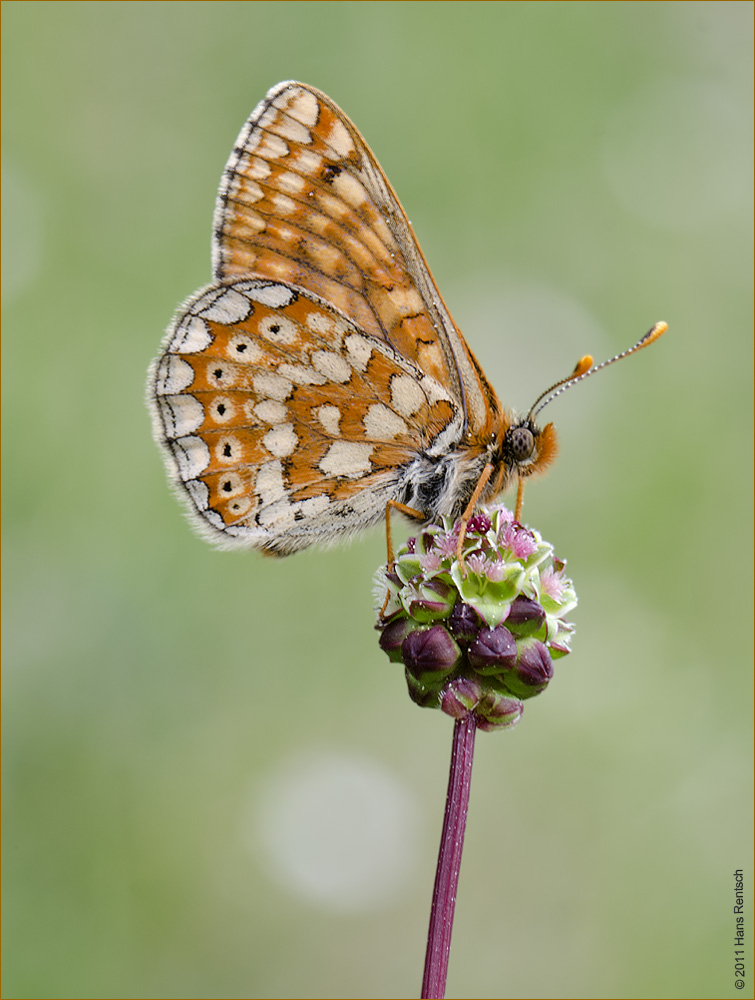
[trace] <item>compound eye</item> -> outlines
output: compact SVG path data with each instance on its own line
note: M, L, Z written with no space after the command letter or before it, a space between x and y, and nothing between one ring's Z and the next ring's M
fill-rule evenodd
M533 434L529 428L523 426L519 426L512 429L509 433L509 443L512 455L517 463L522 462L531 457L535 446L535 439Z

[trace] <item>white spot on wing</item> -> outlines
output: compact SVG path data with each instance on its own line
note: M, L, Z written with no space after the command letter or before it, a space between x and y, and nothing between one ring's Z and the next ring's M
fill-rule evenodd
M394 409L403 416L410 417L419 410L426 401L426 397L417 381L409 374L395 375L391 380L391 401Z
M342 383L348 381L351 376L352 371L351 367L347 361L339 355L333 352L323 350L313 352L311 359L314 366L317 370L329 380L338 383Z
M366 437L381 440L389 440L408 433L408 428L406 422L392 410L381 403L371 404L364 417L363 421Z
M300 194L306 186L305 179L299 175L289 171L286 171L279 175L275 182L280 190L289 194Z
M446 426L436 437L426 449L426 454L431 457L440 457L445 456L460 442L463 425L463 416L461 410L456 410L453 418Z
M286 195L281 193L277 193L272 195L270 200L278 215L282 215L293 214L297 212L298 206L296 202Z
M271 424L277 424L283 422L288 414L288 408L281 402L271 399L266 399L256 404L253 408L253 412L259 419Z
M331 147L340 157L345 158L354 150L354 143L348 131L342 122L336 119L327 138L327 142Z
M306 316L305 321L307 327L314 332L322 335L326 335L330 333L334 326L334 320L328 315L321 312L311 312Z
M155 382L156 392L161 395L166 395L180 392L190 386L194 379L194 372L192 366L180 358L170 354L162 356L157 367Z
M260 284L255 282L237 284L237 289L250 299L272 308L280 308L289 305L294 298L295 293L289 286L278 283Z
M301 513L308 517L314 516L324 511L329 506L330 502L329 498L325 495L309 498L301 502L299 506Z
M332 436L338 436L340 432L339 427L341 416L341 410L336 406L331 404L328 404L317 407L313 412L326 432Z
M310 127L316 124L319 116L319 103L315 97L311 92L304 90L297 90L289 101L286 109L288 114L305 125Z
M294 523L295 508L286 499L282 499L268 505L257 514L257 520L259 524L279 534L291 527Z
M428 376L424 376L420 382L421 387L429 403L433 404L439 401L444 401L453 402L450 396L440 384L434 379Z
M245 177L239 177L234 179L232 186L233 193L237 195L243 191L243 203L247 206L251 203L253 204L263 199L265 195L263 188L253 180L249 180Z
M278 113L275 109L275 107L270 107L258 118L258 126L261 128L267 129L275 122L278 117Z
M199 428L204 420L204 410L201 403L194 396L187 394L162 397L158 400L166 435L171 438L189 435Z
M268 161L257 157L248 157L249 162L245 172L248 176L256 180L264 180L271 174L271 168Z
M181 479L185 481L194 479L207 468L210 461L209 449L201 438L194 436L188 436L175 440L171 445L171 449L176 460Z
M254 389L257 394L262 397L283 401L289 396L293 388L293 384L289 379L284 378L277 374L262 372L254 375L252 380Z
M279 136L270 132L258 132L258 141L254 151L260 156L273 160L282 159L289 155L290 149L287 143Z
M368 196L364 187L353 175L343 172L334 178L333 185L333 189L338 196L345 202L353 207L358 208L367 200Z
M251 233L261 233L265 231L267 225L267 221L265 217L245 204L239 211L238 225L244 230L247 236ZM231 198L243 198L243 192L240 191L240 185L234 185L230 194ZM247 251L250 260L257 258L249 245Z
M200 315L205 319L227 324L231 324L243 321L251 311L250 304L247 298L233 289L228 289L209 306L201 311Z
M331 444L318 466L325 475L334 477L357 478L372 470L370 459L373 445L346 441L337 441Z
M276 425L268 431L262 439L262 445L273 455L279 458L288 457L294 452L298 444L298 438L294 431L291 423Z
M400 313L404 316L408 316L416 314L424 309L424 301L419 293L412 285L408 287L397 287L388 293L393 304Z
M304 124L297 120L291 118L286 115L279 117L275 124L275 133L298 144L309 144L313 141L310 131Z
M303 148L294 152L289 163L293 167L304 176L313 176L319 174L324 162L323 157L308 149Z
M208 328L203 320L194 315L181 322L177 329L175 335L171 341L168 350L175 353L189 353L200 352L206 349L212 341L212 337Z
M274 460L261 465L257 473L255 484L255 489L262 504L268 505L280 500L286 496L286 491L283 476L282 466L279 460Z
M348 336L345 341L345 345L349 360L352 365L356 370L361 372L365 371L372 354L372 346L367 338L360 334L355 333Z
M328 380L327 378L306 365L280 364L278 371L293 382L300 385L320 385L325 384Z
M203 511L207 509L209 500L209 491L207 486L199 480L191 480L183 484L196 507L199 511Z

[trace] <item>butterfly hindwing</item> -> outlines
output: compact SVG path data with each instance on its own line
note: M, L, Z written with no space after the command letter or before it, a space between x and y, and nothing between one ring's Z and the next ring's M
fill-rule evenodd
M365 527L383 517L387 500L394 498L417 455L451 427L461 436L461 414L455 400L441 384L418 369L387 344L367 335L337 310L308 292L282 284L254 279L212 286L198 294L179 312L150 376L157 435L164 447L173 482L188 504L191 517L204 533L223 546L255 547L285 553Z

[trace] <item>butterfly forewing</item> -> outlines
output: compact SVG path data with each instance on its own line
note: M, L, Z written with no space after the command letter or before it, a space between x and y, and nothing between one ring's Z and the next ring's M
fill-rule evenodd
M305 288L335 306L369 334L387 341L418 367L452 389L465 406L472 430L484 427L488 417L485 397L491 392L446 309L396 195L359 132L338 107L323 94L299 83L279 84L256 109L241 132L224 173L215 214L214 270L217 280L253 274Z

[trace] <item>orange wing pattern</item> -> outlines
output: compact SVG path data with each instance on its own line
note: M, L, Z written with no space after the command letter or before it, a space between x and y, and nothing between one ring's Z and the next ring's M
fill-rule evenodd
M291 286L253 279L213 286L195 296L175 322L151 376L155 424L176 488L190 502L191 517L203 533L223 546L251 546L283 554L317 543L328 543L383 519L387 502L402 494L408 469L439 440L452 446L461 436L462 418L457 404L439 382L425 375L388 345L368 336L324 302Z
M491 413L501 407L445 307L403 210L387 178L354 125L326 95L303 84L288 82L273 88L242 129L222 178L214 220L213 264L216 281L253 275L302 287L334 305L365 332L394 346L399 353L451 390L464 409L469 428L476 436L491 431Z

